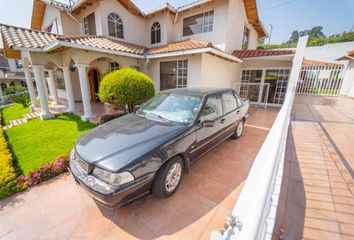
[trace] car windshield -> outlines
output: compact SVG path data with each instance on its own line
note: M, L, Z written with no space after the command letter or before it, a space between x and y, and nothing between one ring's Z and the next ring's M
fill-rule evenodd
M143 115L147 117L151 117L164 122L174 122L187 124L192 122L194 118L198 111L199 107L201 103L202 97L196 96L184 95L169 93L160 93L152 98L141 107L137 113L139 115Z

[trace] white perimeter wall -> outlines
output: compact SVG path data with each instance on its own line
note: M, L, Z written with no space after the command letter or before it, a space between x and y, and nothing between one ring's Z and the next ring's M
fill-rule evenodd
M342 86L340 92L341 95L349 96L350 97L354 97L354 60L351 60L348 64L348 65L345 72L343 81Z

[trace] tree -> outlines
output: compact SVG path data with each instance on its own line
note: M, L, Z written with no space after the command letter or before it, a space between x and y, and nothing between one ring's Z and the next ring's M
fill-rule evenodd
M299 38L299 32L296 30L295 29L292 33L290 38L288 42L288 43L292 44L290 43L297 43Z
M122 69L106 74L103 78L100 84L99 89L98 95L101 101L109 103L118 105L122 107L128 106L128 112L134 112L134 106L142 103L150 98L154 96L155 92L154 84L151 78L144 74L134 69L130 68L122 68Z
M309 32L309 37L316 38L324 38L326 37L322 31L323 27L321 26L316 26L312 28Z

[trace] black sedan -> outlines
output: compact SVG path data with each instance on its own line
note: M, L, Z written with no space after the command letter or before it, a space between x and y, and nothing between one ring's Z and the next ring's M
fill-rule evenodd
M168 197L175 193L180 183L184 173L188 173L191 164L221 142L229 137L236 139L241 137L249 106L249 102L241 99L233 89L174 89L161 92L144 104L136 113L132 113L111 121L92 130L79 138L77 144L71 153L70 166L70 171L78 183L94 198L105 205L112 206L117 204L122 205L150 192L161 197Z

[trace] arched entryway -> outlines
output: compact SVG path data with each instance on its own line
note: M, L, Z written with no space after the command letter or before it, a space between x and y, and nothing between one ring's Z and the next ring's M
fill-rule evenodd
M97 95L101 78L100 73L97 68L90 68L88 72L88 76L90 85L90 89L91 99L93 102L98 102L100 101L98 96Z

